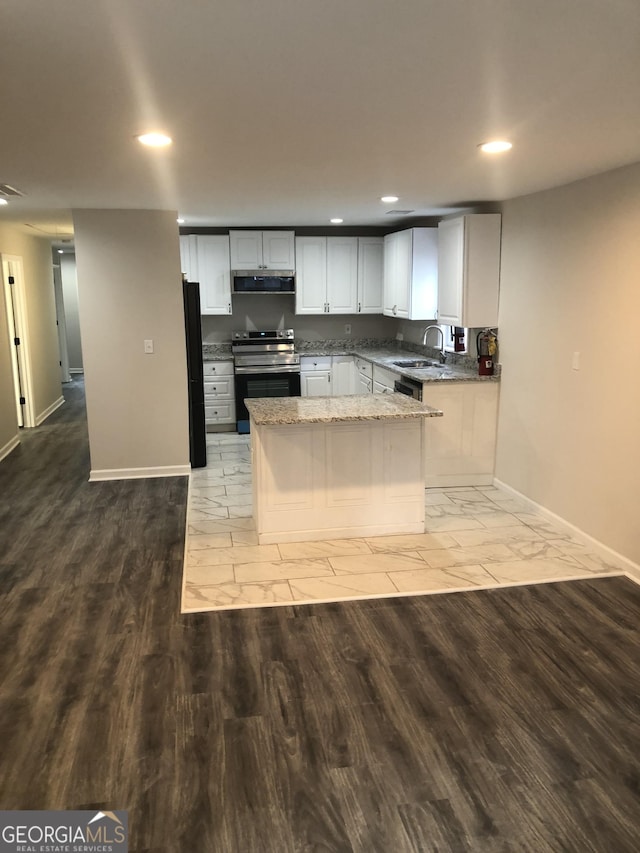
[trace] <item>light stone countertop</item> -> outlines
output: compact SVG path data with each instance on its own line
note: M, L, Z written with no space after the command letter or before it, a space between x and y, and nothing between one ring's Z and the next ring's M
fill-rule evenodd
M369 394L327 397L300 397L246 398L245 403L253 422L257 425L274 425L324 423L396 419L407 419L442 416L442 411L406 395L398 393L388 394Z
M431 356L424 356L414 351L386 348L382 349L363 347L332 349L319 346L317 350L300 350L301 357L351 355L365 360L396 373L400 376L406 376L423 383L428 382L456 381L471 382L481 381L500 382L500 374L489 376L480 376L476 370L472 370L452 363L439 366L424 368L412 368L396 366L393 361L410 360L426 358L434 360Z

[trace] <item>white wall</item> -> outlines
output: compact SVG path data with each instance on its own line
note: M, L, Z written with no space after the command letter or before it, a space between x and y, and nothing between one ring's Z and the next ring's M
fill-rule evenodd
M640 163L559 188L510 201L504 205L500 313L500 353L503 366L496 477L634 562L640 564L640 334ZM580 370L572 369L573 352L580 352Z
M75 255L69 253L58 256L59 261L63 295L66 333L67 351L69 363L69 369L71 373L83 372L83 365L78 298L78 292Z
M77 210L73 212L92 478L166 475L184 473L189 464L187 374L178 232L175 212L140 210ZM144 339L154 340L154 354L144 354Z

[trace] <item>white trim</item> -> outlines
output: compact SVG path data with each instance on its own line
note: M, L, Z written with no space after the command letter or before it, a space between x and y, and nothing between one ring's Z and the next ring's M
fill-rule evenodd
M0 450L0 461L10 454L20 443L20 438L18 434L17 434L8 441Z
M581 540L592 549L604 557L619 564L622 572L632 579L640 583L640 564L635 563L631 560L588 534L584 531L512 487L495 478L494 485L529 506L536 512L554 523L564 528L573 535Z
M73 368L69 367L69 373L72 374L83 374L84 372L84 368Z
M191 472L191 465L181 465L141 468L110 469L90 470L89 482L148 478L155 478L181 476L189 476Z
M39 426L55 411L65 403L65 400L63 396L61 396L53 403L39 415L36 417L35 426Z

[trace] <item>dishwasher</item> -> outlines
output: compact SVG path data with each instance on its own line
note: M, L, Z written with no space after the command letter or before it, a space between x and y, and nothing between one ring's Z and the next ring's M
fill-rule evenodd
M395 391L412 397L422 402L422 382L406 376L401 376L401 379L395 381L394 386Z

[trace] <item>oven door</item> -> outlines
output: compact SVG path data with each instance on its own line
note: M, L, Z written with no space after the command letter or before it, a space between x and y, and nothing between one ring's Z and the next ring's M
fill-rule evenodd
M249 421L249 414L244 401L249 398L301 396L301 383L299 370L283 370L272 364L267 368L252 368L249 373L245 367L240 373L236 369L235 380L235 392L237 427L238 433L246 434L250 432Z

